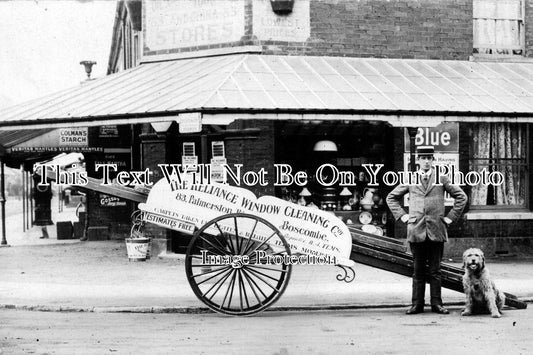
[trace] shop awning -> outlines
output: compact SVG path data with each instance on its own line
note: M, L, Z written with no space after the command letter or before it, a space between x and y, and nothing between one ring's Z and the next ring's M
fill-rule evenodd
M455 61L266 55L250 54L231 55L142 64L137 67L82 84L78 87L0 111L0 129L45 128L60 126L115 124L178 120L181 113L200 112L204 123L214 123L239 118L376 120L387 121L396 126L423 125L435 125L443 121L466 121L491 120L525 122L533 117L533 64Z
M0 131L0 156L4 154L6 150L18 145L22 144L35 138L43 135L52 130L51 128L47 129L29 130L7 131Z
M45 159L50 157L54 154L57 155L57 152L30 150L13 154L12 150L13 148L30 144L36 140L40 140L54 130L50 128L47 129L15 130L0 130L0 157L3 163L6 163L9 167L18 168L22 164L28 161L34 162L39 159Z

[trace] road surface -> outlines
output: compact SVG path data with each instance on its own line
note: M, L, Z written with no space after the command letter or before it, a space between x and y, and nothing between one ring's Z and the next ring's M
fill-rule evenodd
M493 319L488 316L460 317L460 308L451 308L451 315L439 315L428 312L423 314L406 316L403 309L369 309L334 311L298 312L280 312L268 311L252 317L231 317L211 313L199 314L75 313L44 312L11 310L0 310L0 354L181 354L403 354L530 354L533 347L533 311L529 308L525 310L508 309L500 319Z

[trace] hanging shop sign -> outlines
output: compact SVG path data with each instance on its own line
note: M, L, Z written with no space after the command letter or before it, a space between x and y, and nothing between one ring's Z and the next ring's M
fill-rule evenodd
M459 124L455 122L444 122L435 127L419 127L415 139L415 146L432 146L435 148L435 152L442 152L440 153L452 152L457 153L459 149ZM408 130L404 129L404 152L410 152L410 142Z
M179 121L178 119L179 127L179 133L196 133L201 132L202 128L202 114L199 112L192 112L186 113L179 114Z
M55 129L42 134L13 146L7 151L12 153L21 152L27 153L72 152L86 153L101 152L105 151L103 147L92 146L87 127L80 127L76 128L67 128Z
M182 156L182 165L187 166L194 166L198 165L198 156Z
M211 170L211 181L220 182L226 181L225 180L225 175L223 167L223 164L227 164L227 159L224 157L215 157L210 160Z
M95 161L95 165L100 164L115 164L117 168L117 171L121 171L126 170L129 168L129 161L130 157L129 154L104 154L102 158Z
M80 127L78 128L65 128L59 129L59 146L88 146L88 127Z
M39 153L58 152L56 153L65 152L91 153L103 152L105 148L99 147L82 147L68 146L64 147L50 146L19 146L13 147L6 151L13 153L19 152L30 153Z
M238 42L245 33L245 18L244 11L245 5L244 0L219 0L215 1L197 0L164 1L158 0L147 0L143 3L145 12L144 20L145 24L145 55L150 55L150 52L167 51L175 49L233 42Z
M323 257L345 266L351 266L355 263L349 259L352 245L351 235L345 224L336 216L328 212L291 203L272 196L263 196L258 198L250 191L246 189L222 184L192 185L176 188L163 178L152 187L146 203L139 204L139 208L144 212L144 220L163 227L191 234L196 227L200 228L214 218L231 213L241 213L252 214L265 219L277 227L287 240L291 248L291 252ZM251 219L238 225L238 235L260 242L266 242L271 235L271 230L263 230L262 225L256 225L255 220ZM217 234L221 232L236 233L233 222L212 226L205 230L206 233ZM280 245L269 245L275 250Z
M99 127L98 136L100 138L115 138L119 137L118 127L115 125L104 125Z
M127 202L126 201L122 199L117 197L104 194L99 194L99 202L100 206L105 207L111 207L126 206Z

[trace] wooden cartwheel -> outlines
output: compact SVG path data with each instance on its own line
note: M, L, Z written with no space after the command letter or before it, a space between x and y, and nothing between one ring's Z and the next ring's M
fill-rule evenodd
M277 301L283 293L289 281L292 268L292 264L283 262L283 258L290 255L290 246L276 227L264 219L255 215L240 213L222 215L210 221L195 232L187 250L185 268L188 281L195 294L207 307L217 312L232 315L249 315L263 311ZM239 225L253 223L252 231L246 236L239 232ZM268 230L268 237L262 241L258 241L254 236L254 232L260 228L263 233ZM229 224L233 225L233 231L229 232L223 230Z

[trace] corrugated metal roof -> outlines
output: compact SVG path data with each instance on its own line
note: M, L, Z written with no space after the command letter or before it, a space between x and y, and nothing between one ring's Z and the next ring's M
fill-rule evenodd
M145 117L192 111L210 111L221 112L234 110L256 112L319 112L417 114L464 115L498 114L504 116L533 114L533 63L489 63L457 61L295 56L275 56L251 54L240 54L205 58L198 58L146 64L84 84L78 87L0 111L0 127L24 123L52 122L56 120L90 120L121 117Z

